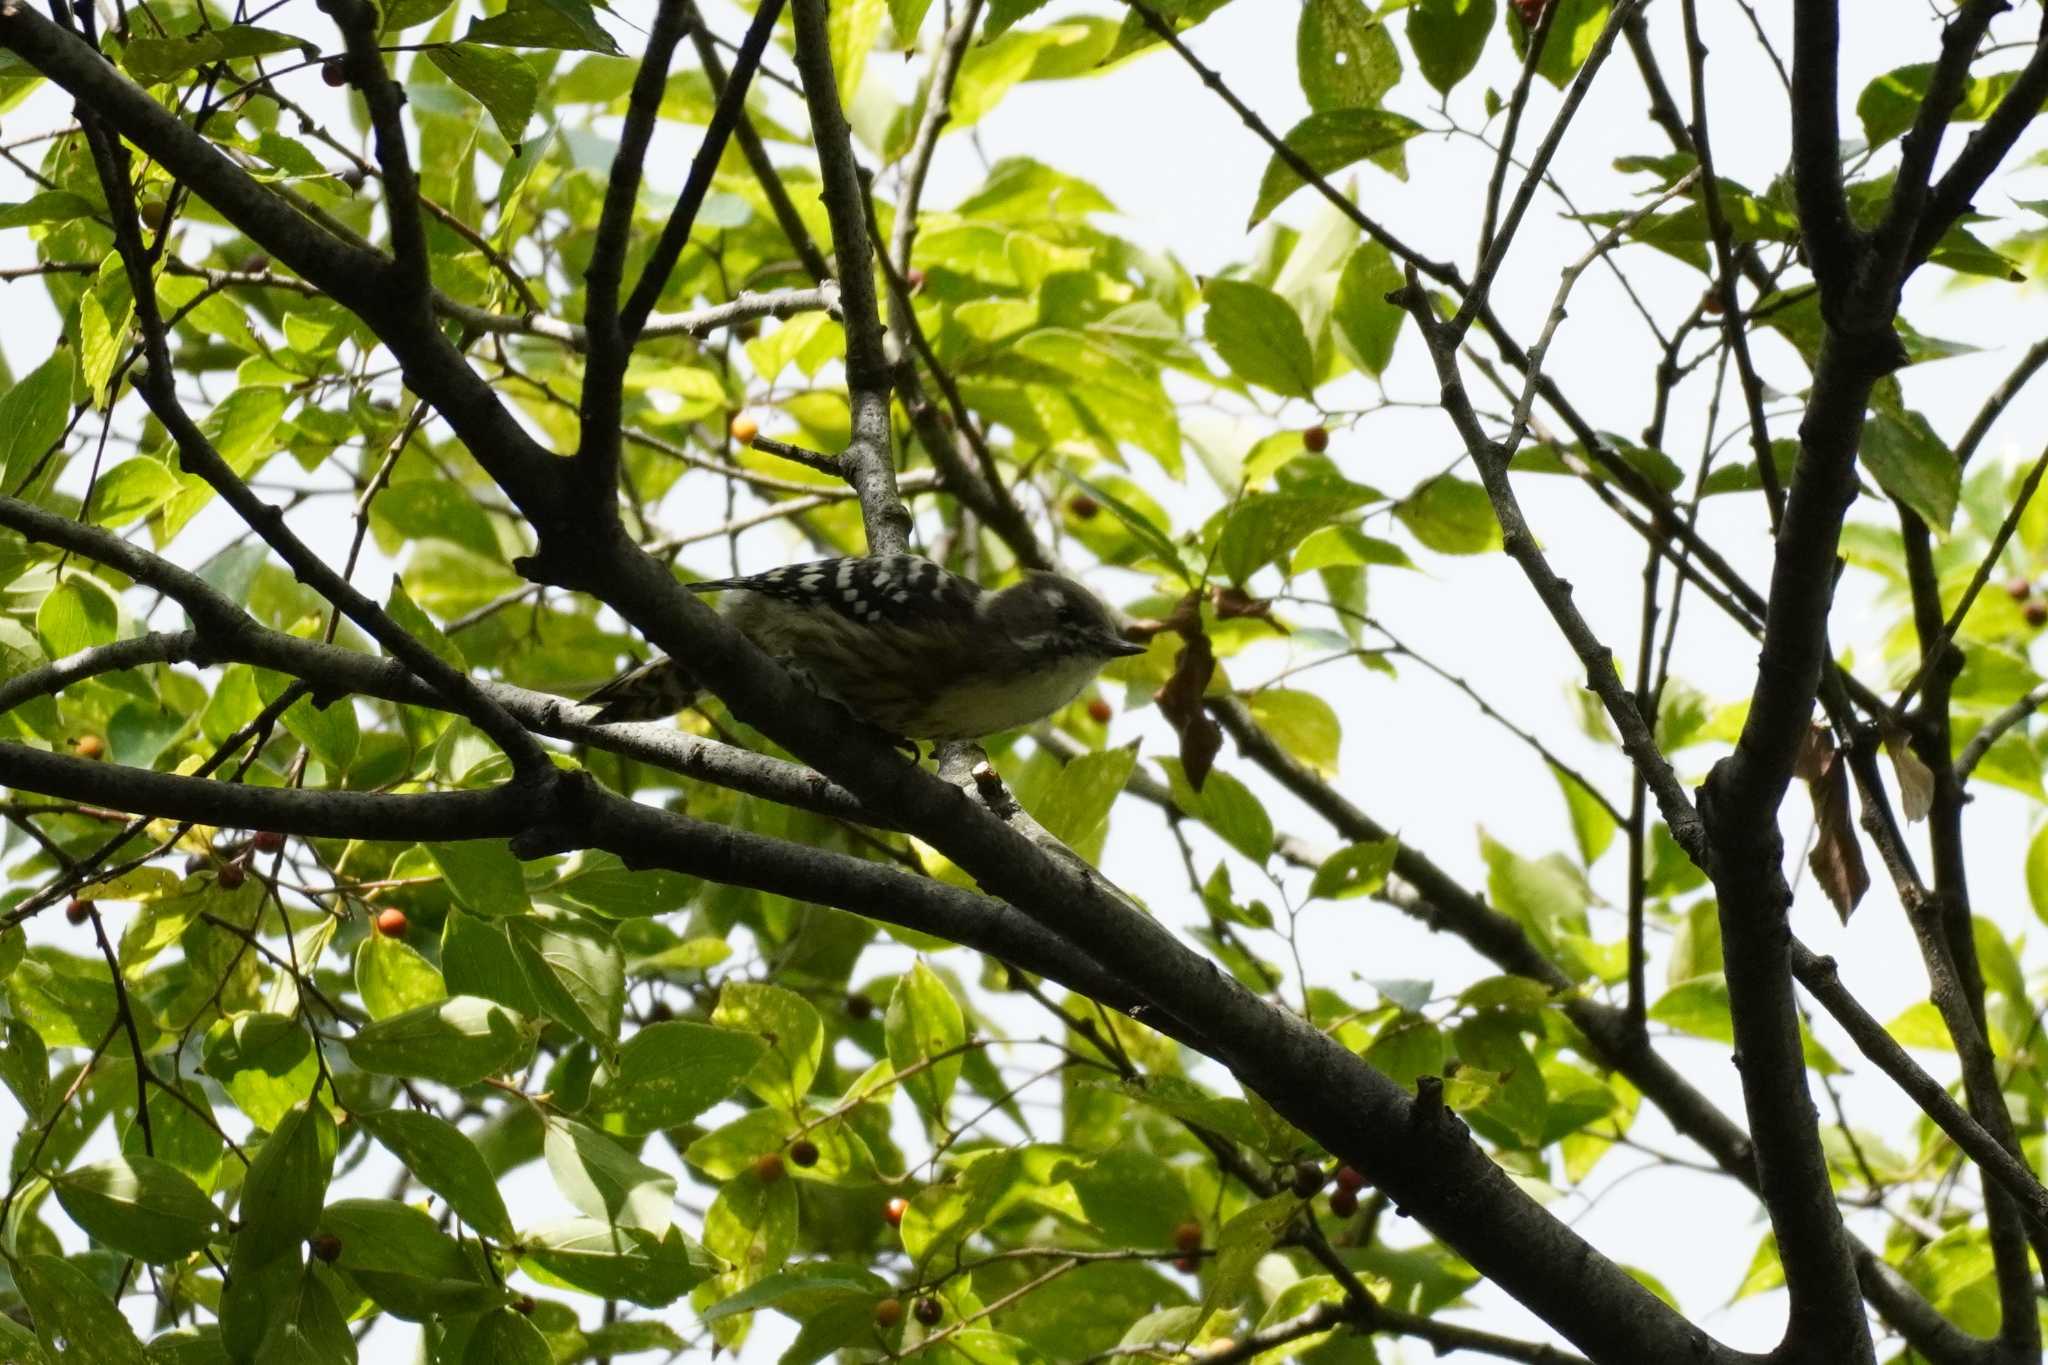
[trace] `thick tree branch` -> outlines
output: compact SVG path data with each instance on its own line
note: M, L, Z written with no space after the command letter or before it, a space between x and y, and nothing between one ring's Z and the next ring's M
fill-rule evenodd
M1792 167L1795 192L1807 260L1821 289L1824 316L1835 317L1865 246L1850 217L1840 167L1838 98L1839 0L1793 0L1794 32L1792 79Z
M873 250L866 223L865 192L853 151L850 129L839 101L831 56L827 0L793 0L797 60L819 159L825 204L832 229L847 345L845 366L851 417L851 439L843 457L847 479L860 496L870 555L901 553L908 545L909 519L897 490L890 427L890 378L874 278Z

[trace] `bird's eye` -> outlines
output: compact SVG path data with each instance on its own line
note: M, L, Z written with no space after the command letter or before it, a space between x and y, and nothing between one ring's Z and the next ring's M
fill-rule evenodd
M1078 614L1072 602L1060 601L1055 608L1055 620L1058 625L1074 625L1078 620Z

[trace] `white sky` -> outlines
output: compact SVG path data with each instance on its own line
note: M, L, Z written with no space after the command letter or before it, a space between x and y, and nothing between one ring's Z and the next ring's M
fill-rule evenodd
M1104 79L1018 87L975 135L988 159L1027 154L1097 184L1122 210L1114 228L1136 241L1171 249L1193 273L1211 274L1252 254L1242 227L1266 152L1173 56L1158 51ZM1345 727L1341 785L1362 807L1472 886L1484 887L1477 828L1532 857L1570 845L1562 802L1544 765L1447 687L1410 664L1397 681L1338 665L1303 681L1337 706ZM1627 777L1618 757L1578 739L1575 663L1512 563L1502 556L1449 561L1417 553L1425 574L1375 573L1373 611L1624 799ZM1737 1347L1767 1349L1782 1331L1782 1300L1772 1295L1724 1308L1763 1230L1754 1205L1725 1179L1669 1168L1629 1176L1616 1199L1599 1197L1642 1163L1619 1153L1557 1211L1610 1256L1653 1273L1710 1332ZM1928 270L1908 292L1906 312L1923 332L1977 342L1990 350L1906 372L1907 396L1951 439L2023 347L2036 339L2031 291L1950 287L1951 276ZM1634 437L1648 416L1655 349L1608 274L1596 268L1581 281L1547 367L1597 427ZM1624 659L1633 659L1641 548L1581 490L1564 479L1525 477L1519 486L1533 525L1593 626ZM1302 917L1304 959L1326 965L1316 980L1367 1000L1367 979L1431 977L1447 992L1491 970L1461 947L1374 903L1319 904ZM1409 243L1470 270L1478 192L1491 156L1472 138L1423 136L1409 146L1409 182L1361 170L1361 203ZM1709 93L1720 172L1761 191L1785 163L1784 93L1735 7L1713 4L1703 16L1712 58ZM1846 979L1881 1019L1925 996L1916 950L1882 876L1846 930L1804 878L1793 920L1809 946L1841 958ZM1617 51L1568 136L1555 169L1584 211L1629 208L1640 177L1621 183L1607 168L1616 155L1666 152L1625 51ZM1293 67L1296 6L1240 0L1197 29L1191 44L1278 131L1306 112ZM1338 431L1330 452L1349 475L1397 494L1456 459L1456 436L1438 411L1377 413L1357 432ZM2015 933L2030 923L2020 864L2034 813L2022 800L1980 783L1972 813L1976 909ZM1493 298L1519 339L1534 340L1562 268L1585 251L1586 236L1540 194ZM1852 6L1844 37L1843 132L1855 135L1854 98L1868 77L1932 53L1924 7ZM1104 869L1178 923L1196 918L1161 822L1130 802ZM1721 703L1747 694L1755 647L1695 596L1674 671ZM1760 587L1767 582L1767 541L1758 498L1710 501L1702 527ZM0 291L0 346L18 373L45 351L55 328L34 282ZM1702 289L1699 277L1646 247L1617 257L1662 321L1680 318ZM1877 684L1875 642L1891 618L1874 612L1867 582L1846 580L1833 637ZM1855 1075L1844 1086L1854 1119L1905 1146L1912 1112L1880 1078ZM1742 1112L1737 1080L1723 1048L1673 1041L1669 1054L1732 1114ZM944 141L926 203L944 208L980 182L981 165L967 137ZM1487 61L1450 104L1462 127L1481 126L1480 89L1514 80L1505 42L1496 34ZM1703 389L1696 378L1675 402L1667 446L1688 470L1697 458ZM1431 402L1435 379L1410 335L1385 381L1391 396ZM2040 429L2048 396L2025 394L1995 431L1983 457L1999 456ZM1652 7L1651 29L1679 102L1687 101L1676 4ZM1465 1319L1498 1332L1542 1333L1498 1291L1482 1287ZM1788 393L1804 386L1803 370L1772 338L1757 344L1765 379ZM1411 70L1388 105L1439 128L1434 95ZM665 125L654 160L678 181L696 134ZM1111 742L1143 735L1147 756L1171 752L1155 715L1119 718ZM1315 817L1273 794L1275 825L1335 847ZM8 119L8 133L46 127L64 108L46 92ZM1978 207L2041 195L2039 173L1996 181ZM788 1334L765 1314L745 1355L767 1361ZM1557 96L1539 83L1523 146L1541 137ZM1596 887L1622 902L1620 847L1596 869ZM1251 682L1288 662L1280 648L1232 668ZM1652 1113L1636 1129L1652 1147L1686 1150ZM1804 797L1788 800L1787 845L1801 857ZM1365 400L1370 390L1355 380L1320 396L1334 408ZM1211 507L1216 494L1196 471L1179 507ZM749 554L768 562L785 552L772 531L749 538ZM1134 578L1102 574L1096 584L1113 598L1143 590ZM1853 1049L1823 1024L1821 1038L1859 1074ZM331 47L325 23L307 6L297 25ZM1780 52L1790 51L1786 21L1762 6ZM1279 216L1302 224L1316 207L1301 194ZM26 198L13 172L0 167L0 199ZM1681 773L1695 782L1712 755L1692 750ZM647 0L627 0L616 13L644 25ZM1428 1359L1424 1348L1382 1346L1383 1358ZM22 239L9 233L0 264L15 264ZM739 20L711 7L712 20L737 37ZM1883 508L1866 498L1851 516L1883 519ZM1619 936L1618 913L1597 921L1603 937ZM640 35L615 23L622 45L637 52ZM1213 839L1201 847L1204 872L1219 854ZM1297 404L1283 419L1305 426L1308 410ZM1251 778L1227 748L1221 764ZM855 978L888 965L877 955Z

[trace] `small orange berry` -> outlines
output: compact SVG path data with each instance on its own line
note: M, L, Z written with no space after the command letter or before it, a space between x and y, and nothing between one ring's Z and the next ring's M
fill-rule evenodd
M1192 1219L1179 1224L1175 1230L1174 1241L1177 1248L1184 1253L1191 1253L1201 1248L1203 1241L1203 1231L1201 1225Z
M1114 713L1110 703L1098 696L1087 703L1087 713L1092 721L1098 724L1108 724Z
M64 913L68 922L75 925L84 923L91 915L94 903L90 900L74 898L68 902Z
M786 1169L784 1161L780 1153L763 1153L755 1159L753 1166L755 1177L765 1184L771 1184L781 1180L786 1176Z
M908 1208L908 1200L899 1196L890 1198L885 1204L883 1210L883 1218L893 1227L899 1227Z
M97 760L104 755L106 746L103 740L97 734L86 734L76 740L74 747L78 756L90 760Z
M744 412L733 418L730 425L730 432L733 439L743 445L750 445L759 434L759 425L756 419Z
M408 920L404 911L395 907L390 907L380 911L375 920L376 931L384 937L396 939L402 938L407 934Z
M873 1311L873 1321L878 1328L886 1331L898 1325L903 1317L903 1306L899 1298L887 1297L878 1301Z

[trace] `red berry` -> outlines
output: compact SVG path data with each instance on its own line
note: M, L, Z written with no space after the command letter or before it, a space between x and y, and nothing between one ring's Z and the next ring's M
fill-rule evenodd
M1098 724L1107 725L1112 718L1114 713L1112 706L1104 699L1099 697L1090 699L1087 705L1087 713L1092 721Z
M390 907L380 911L375 920L375 930L382 936L395 939L402 938L407 934L408 921L404 911L395 907Z
M899 1298L889 1297L877 1302L873 1311L873 1320L876 1326L885 1331L895 1327L901 1322L903 1315L903 1307Z
M321 71L323 80L328 86L338 88L348 84L348 79L343 62L339 59L330 59L322 64Z
M1182 1255L1174 1259L1173 1263L1176 1269L1183 1273L1190 1274L1196 1273L1199 1268L1200 1262L1198 1257L1191 1255Z
M755 1177L765 1184L771 1184L781 1180L786 1176L785 1162L779 1153L763 1153L756 1159L753 1166Z
M893 1227L899 1227L908 1208L908 1200L899 1196L890 1198L885 1204L883 1210L883 1218Z
M920 292L925 286L927 279L926 273L921 269L913 268L905 273L905 279L909 292L914 293Z
M1325 427L1318 425L1306 429L1302 435L1304 447L1311 453L1322 453L1327 449L1329 442L1329 432Z
M2033 589L2032 581L2020 575L2008 580L2003 586L2004 590L2010 598L2016 602L2024 602L2031 597Z
M246 868L243 861L238 858L222 864L216 873L216 882L221 889L231 891L239 888L246 879Z
M1341 1218L1348 1218L1357 1213L1359 1203L1357 1193L1349 1189L1338 1188L1329 1195L1329 1205L1332 1215Z
M258 852L273 854L282 850L286 841L285 835L275 831L259 831L252 836L252 847Z
M810 1140L801 1138L790 1144L788 1151L788 1160L799 1167L807 1169L816 1165L820 1154L817 1145Z
M105 742L96 734L87 734L78 738L74 745L75 751L79 757L90 760L97 760L105 754Z
M1100 512L1100 504L1094 499L1086 495L1077 495L1069 500L1068 511L1078 520L1090 520Z
M1336 1173L1336 1182L1341 1189L1355 1193L1363 1188L1367 1182L1363 1174L1348 1164L1340 1165Z
M1290 1187L1296 1196L1304 1199L1311 1197L1323 1187L1327 1178L1325 1173L1320 1166L1312 1162L1303 1162L1296 1166Z
M314 1256L323 1262L332 1263L338 1259L343 1249L341 1238L330 1233L321 1233L310 1239L310 1248Z
M523 1315L531 1315L537 1308L536 1300L530 1295L522 1294L514 1298L511 1305L515 1311Z
M1184 1253L1191 1253L1200 1249L1203 1243L1203 1231L1201 1225L1192 1219L1179 1224L1174 1233L1174 1242L1177 1248Z
M943 1318L943 1307L936 1298L925 1296L915 1301L912 1311L918 1322L927 1327L936 1326Z
M2040 600L2030 600L2023 606L2023 615L2030 626L2037 628L2048 623L2048 603Z
M64 911L67 921L74 925L83 924L90 916L94 908L91 900L74 898L69 901Z

